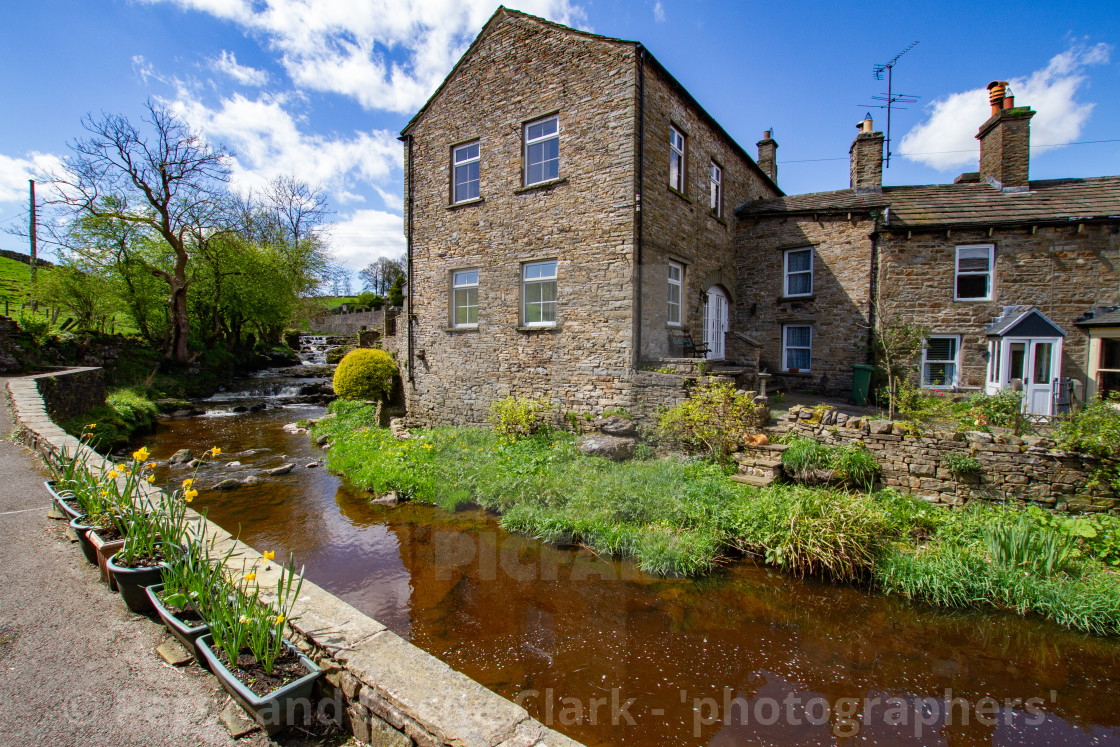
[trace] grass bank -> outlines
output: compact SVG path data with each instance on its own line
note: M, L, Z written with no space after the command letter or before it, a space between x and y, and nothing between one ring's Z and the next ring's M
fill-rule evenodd
M133 434L152 428L160 413L158 406L138 388L118 388L107 393L105 405L94 408L80 415L60 423L61 427L72 435L81 436L84 430L89 433L91 445L101 450L118 448L128 444Z
M556 432L512 440L481 428L436 428L401 443L373 424L372 408L338 400L331 408L337 417L320 422L313 434L331 437L328 467L378 494L395 490L411 499L451 509L471 503L499 512L504 528L549 541L582 543L599 552L632 558L647 573L702 576L742 553L791 573L861 584L943 607L989 607L1042 615L1070 628L1101 635L1120 635L1120 576L1104 562L1120 544L1120 520L1098 518L1095 538L1078 538L1053 574L1040 573L1033 566L1001 563L992 556L991 529L1022 518L1024 514L1012 507L977 504L954 510L927 504L889 490L871 494L789 485L757 490L730 481L720 467L698 459L666 458L616 463L579 454L569 433Z

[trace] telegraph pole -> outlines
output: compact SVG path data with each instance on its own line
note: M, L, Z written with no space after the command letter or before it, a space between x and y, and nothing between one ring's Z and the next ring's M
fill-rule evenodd
M34 179L29 179L30 195L29 207L30 265L31 290L33 291L36 279L37 266L37 208L35 194L35 183ZM32 303L33 310L37 309L37 303L33 298Z

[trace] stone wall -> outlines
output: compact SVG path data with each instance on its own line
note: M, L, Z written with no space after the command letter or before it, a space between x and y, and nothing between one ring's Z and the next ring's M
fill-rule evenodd
M346 728L361 742L394 747L581 747L578 743L533 720L523 708L496 694L386 629L385 626L305 579L294 610L291 640L324 670L316 695L340 699ZM66 450L71 454L86 453L91 470L108 463L52 422L32 378L9 379L6 394L11 402L19 439L45 456ZM236 544L238 558L227 567L236 581L250 569L256 568L256 582L262 590L275 589L281 568L261 562L262 556L198 513L187 509L192 530L217 541L214 550L219 556ZM157 489L141 483L142 491L155 493Z
M102 367L86 367L84 368L73 368L27 377L33 381L46 406L48 412L53 419L61 421L77 416L91 409L106 404L106 390Z
M836 411L794 407L789 412L793 433L832 444L862 443L875 457L882 470L882 483L933 503L956 505L975 499L995 501L1024 501L1055 510L1105 512L1120 515L1120 501L1108 488L1088 485L1099 463L1095 458L1056 450L1053 440L1037 436L994 435L978 431L963 433L938 432L926 437L912 437L899 425L890 421L848 416ZM971 455L983 466L978 476L955 476L945 465L946 456L952 453Z
M517 13L508 13L480 38L410 131L412 156L404 171L411 176L413 243L412 309L414 315L414 380L408 390L410 416L424 423L484 423L490 401L510 395L548 398L563 410L589 411L628 406L632 355L635 108L636 65L633 46L566 30ZM536 260L558 260L557 321L554 327L527 328L522 321L522 265ZM523 125L554 113L559 120L559 179L523 187ZM480 198L468 203L451 205L451 147L475 140L480 144ZM452 328L450 284L453 270L478 269L478 327Z
M385 325L386 309L382 309L359 312L335 314L330 314L311 320L310 327L315 334L338 335L353 335L362 330L373 330L380 329Z
M866 363L869 358L870 279L875 222L862 218L851 220L843 213L793 219L748 219L741 223L736 238L740 282L732 318L732 328L742 330L762 344L760 367L773 374L770 390L808 389L839 394L851 392L853 363ZM786 250L813 247L813 295L788 299L784 292L784 259ZM783 324L809 325L813 330L810 372L786 373L782 353Z

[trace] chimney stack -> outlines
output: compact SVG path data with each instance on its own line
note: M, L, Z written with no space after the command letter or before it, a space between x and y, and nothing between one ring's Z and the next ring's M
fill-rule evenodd
M758 158L757 162L761 170L765 173L777 184L777 173L776 152L778 145L776 141L772 138L772 130L765 130L762 140L758 141Z
M992 114L989 120L982 125L976 137L980 142L980 179L1006 192L1028 191L1029 187L1029 166L1030 120L1036 113L1028 107L1014 107L1014 98L1006 81L992 81L988 86Z
M874 131L872 118L868 117L857 124L859 132L850 149L850 186L857 194L882 193L883 148L884 137L882 132Z

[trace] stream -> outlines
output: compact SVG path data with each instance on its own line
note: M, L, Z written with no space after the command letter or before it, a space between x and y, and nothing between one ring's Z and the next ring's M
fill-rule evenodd
M629 562L606 561L583 549L559 547L503 532L493 515L476 509L453 513L422 505L372 506L367 495L321 467L327 455L304 434L285 432L283 425L325 413L320 394L329 373L305 352L311 365L265 372L197 404L206 414L163 420L157 432L141 440L163 464L176 449L222 447L221 457L198 473L203 490L192 506L259 551L275 550L277 561L293 552L306 577L487 687L524 705L533 716L591 747L631 745L735 747L750 745L1120 745L1120 643L1082 636L1044 622L1000 613L941 611L853 588L801 580L742 561L706 579L690 581L644 576ZM256 475L261 482L227 492L205 489L224 478ZM159 467L159 481L175 484L190 472L186 467ZM290 474L268 477L264 471L288 462L296 465Z

